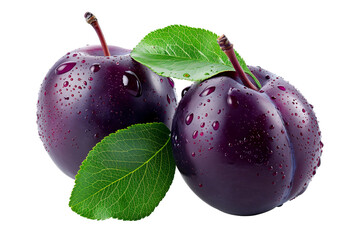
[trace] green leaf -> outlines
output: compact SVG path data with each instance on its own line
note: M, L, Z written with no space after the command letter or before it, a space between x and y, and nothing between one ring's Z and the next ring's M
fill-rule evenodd
M234 68L226 55L220 48L217 42L217 35L207 30L180 25L173 25L154 31L145 36L141 42L131 51L131 56L137 61L145 65L157 73L163 76L196 81L207 79L221 72L230 71L234 71ZM248 68L245 62L236 51L235 53L243 71L255 78Z
M118 131L106 137L91 150L81 166L76 178L74 188L71 195L69 205L73 211L87 218L100 220L109 218L113 218L125 220L137 220L145 217L151 214L155 208L163 198L171 185L175 171L175 165L172 154L170 135L169 129L162 123L150 123L146 124L138 124Z

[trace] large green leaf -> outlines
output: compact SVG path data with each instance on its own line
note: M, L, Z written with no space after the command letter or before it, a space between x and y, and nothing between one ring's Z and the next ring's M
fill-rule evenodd
M157 73L163 76L196 81L204 80L221 72L230 71L235 71L228 58L220 48L217 42L217 35L207 30L179 25L172 25L149 33L132 51L131 56L137 61L147 66ZM237 58L241 66L246 73L252 74L246 65L245 61L236 53Z
M163 198L171 185L174 176L175 168L175 164L172 155L170 136L170 131L163 123L152 123L148 124L140 124L134 125L126 129L120 130L106 137L91 150L83 163L76 177L75 186L72 192L69 205L74 211L82 216L92 219L101 219L114 218L126 220L138 220L151 214L155 208Z

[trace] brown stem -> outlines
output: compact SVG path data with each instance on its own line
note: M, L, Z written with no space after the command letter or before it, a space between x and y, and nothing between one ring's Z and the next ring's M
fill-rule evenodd
M96 17L91 13L90 12L86 12L84 16L87 22L88 23L94 28L100 40L104 53L105 56L110 56L110 53L107 45L105 39L98 22Z
M234 68L236 72L239 76L241 80L245 86L254 90L259 91L259 89L249 80L239 63L237 59L233 48L233 43L232 45L224 34L217 39L219 45L224 52L228 57Z

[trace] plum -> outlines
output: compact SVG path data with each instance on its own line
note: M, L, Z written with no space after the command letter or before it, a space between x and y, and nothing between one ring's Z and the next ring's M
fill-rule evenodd
M173 152L177 167L188 185L199 197L210 205L224 212L236 215L254 215L268 211L298 196L305 191L320 164L320 158L322 150L321 134L317 120L312 107L297 89L283 79L259 67L248 67L262 85L261 89L244 85L240 72L226 72L199 83L195 83L185 91L175 113L172 125L172 136Z
M176 105L176 100L173 79L159 76L143 65L133 60L130 55L130 50L112 46L107 46L100 31L102 46L90 46L71 51L61 58L48 72L42 84L37 105L37 122L40 137L46 149L57 166L70 177L74 178L82 162L86 157L88 153L98 142L111 133L137 123L158 122L163 122L170 128Z

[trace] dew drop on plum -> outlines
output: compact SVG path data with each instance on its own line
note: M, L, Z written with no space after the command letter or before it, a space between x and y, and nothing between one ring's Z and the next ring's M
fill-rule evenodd
M181 97L184 97L187 92L190 88L190 86L185 88L184 88L181 93Z
M192 113L188 115L187 116L185 119L185 123L188 125L190 125L193 119L193 113Z
M169 77L167 78L169 83L172 88L174 88L174 81L170 78Z
M94 72L98 72L101 68L101 65L99 64L94 64L90 67L90 71L96 73Z
M193 139L196 139L198 135L198 131L196 130L195 130L192 135Z
M286 91L286 88L283 86L278 86L279 89L283 91Z
M75 62L68 62L64 63L58 66L55 71L56 74L59 75L63 74L70 71L76 64Z
M218 121L214 121L212 124L212 126L214 130L218 130L220 125Z
M238 107L239 103L238 99L234 96L230 95L229 95L227 99L227 103L230 105L234 107Z
M215 87L213 86L211 87L209 87L203 90L200 94L201 97L207 96L214 92L215 91Z
M141 84L136 74L131 71L126 71L124 75L123 76L123 84L127 92L136 97L142 96L141 95Z

